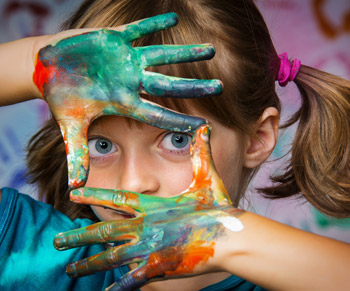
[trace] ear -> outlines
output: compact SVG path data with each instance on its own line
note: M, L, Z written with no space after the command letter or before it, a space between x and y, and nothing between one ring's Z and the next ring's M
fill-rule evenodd
M264 111L259 120L255 123L254 130L255 136L248 137L247 149L245 155L244 166L248 168L254 168L258 166L264 162L268 158L272 152L275 146L277 141L278 131L278 124L279 114L276 108L272 107L267 107Z

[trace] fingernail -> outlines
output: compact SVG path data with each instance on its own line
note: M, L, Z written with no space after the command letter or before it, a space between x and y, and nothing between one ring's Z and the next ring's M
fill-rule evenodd
M223 88L223 83L219 80L215 79L210 81L210 88L208 88L208 93L209 91L211 95L216 96L222 94Z
M81 194L80 190L72 190L71 193L72 196L82 196L82 192Z
M211 128L209 124L205 125L201 128L201 135L202 139L207 140L208 140L209 134L210 136Z
M73 263L69 264L68 264L66 268L66 272L67 274L70 278L74 278L78 277L77 268L76 270L76 265Z
M83 192L82 194L81 191L77 190L72 190L70 193L70 200L73 202L78 202L80 201L82 196L83 196Z
M67 248L65 247L67 242L66 238L61 233L57 235L56 235L54 239L54 247L58 250L63 250Z

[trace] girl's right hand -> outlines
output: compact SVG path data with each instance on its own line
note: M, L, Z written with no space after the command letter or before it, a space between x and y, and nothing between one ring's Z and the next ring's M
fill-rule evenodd
M135 218L102 222L87 227L58 234L55 238L54 244L57 249L64 250L89 244L123 242L123 244L111 248L97 255L73 263L67 266L67 274L72 277L79 277L133 263L138 263L138 267L128 273L113 286L110 290L135 290L148 283L157 280L164 280L173 278L193 276L208 272L224 271L223 265L227 254L222 251L222 244L228 243L233 244L226 236L231 233L239 232L244 228L238 217L244 212L233 207L225 188L215 169L211 156L209 141L210 129L209 125L203 125L196 131L192 140L191 151L194 175L193 180L189 188L176 197L166 198L117 190L82 188L72 191L71 200L77 203L97 205L111 208L128 214L135 215Z
M106 29L90 31L82 30L67 31L54 36L55 41L40 50L37 55L33 77L34 82L48 104L61 129L66 145L68 165L69 188L76 188L85 185L89 165L87 139L87 130L92 121L102 115L120 115L133 118L151 125L170 130L184 132L193 131L206 121L202 119L177 113L152 103L143 101L139 96L140 92L162 97L190 98L220 94L222 89L221 81L215 80L198 80L177 78L146 71L146 67L208 59L212 58L215 52L211 44L171 46L162 45L132 48L131 42L145 35L176 25L178 20L176 14L168 13L114 29ZM67 37L61 40L55 39L63 36Z

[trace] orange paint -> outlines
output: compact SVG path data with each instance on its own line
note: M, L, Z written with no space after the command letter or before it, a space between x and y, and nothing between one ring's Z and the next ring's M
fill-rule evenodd
M164 275L178 275L191 274L197 266L201 264L205 264L210 258L214 256L214 252L215 242L197 241L188 246L180 247L170 247L154 253L150 254L149 259L147 264L148 268L145 270L147 274L148 278L151 278Z
M200 203L197 204L195 210L198 211L202 210L209 207L208 206L208 205L212 205L214 201L214 197L211 193L207 193L210 192L206 189L202 190L204 191L198 191L196 194L199 199L198 200Z
M102 200L95 197L91 195L92 196L85 196L84 194L78 195L74 195L70 194L70 200L73 202L81 204L96 205L103 206L114 209L119 210L132 215L139 216L140 219L144 219L139 215L139 213L132 208L128 206L127 202L123 203L123 202L117 205L112 201L110 200ZM131 200L132 203L138 203L138 197L136 197L135 200ZM133 196L137 196L135 194L131 193L129 193ZM125 201L126 201L132 197L128 197ZM141 223L142 221L138 222Z
M72 180L72 178L69 182L69 186L71 189L75 189L81 187L83 187L85 183L86 182L79 180L81 179L76 179Z
M86 112L84 106L74 106L70 105L66 107L65 108L65 115L68 116L73 117L75 119L84 119L85 115L86 117ZM84 100L81 101L84 102Z
M164 273L167 275L175 275L188 274L193 273L195 267L201 264L208 262L209 258L214 257L214 252L215 242L210 242L210 243L203 241L197 241L191 245L186 248L183 260L179 266L173 271L168 271ZM171 258L168 259L171 260Z
M209 153L206 151L201 150L207 148L206 142L201 137L202 134L208 136L208 128L205 126L197 130L193 145L192 152L196 152L200 159L199 165L197 164L193 170L193 175L195 178L194 185L188 191L195 191L202 188L211 188L212 182L210 171L210 166L211 168Z

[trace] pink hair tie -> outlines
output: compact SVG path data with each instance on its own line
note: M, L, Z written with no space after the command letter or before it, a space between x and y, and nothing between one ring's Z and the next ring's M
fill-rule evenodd
M285 87L289 82L294 81L294 80L299 72L301 64L301 61L298 59L294 59L292 65L292 67L289 61L287 53L284 53L279 55L280 61L280 68L277 76L276 79L279 83L280 86Z

